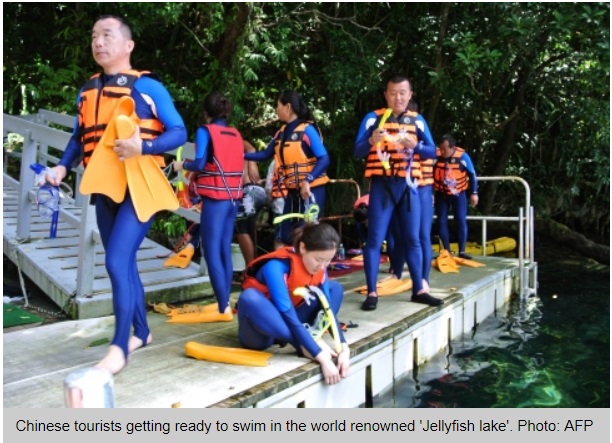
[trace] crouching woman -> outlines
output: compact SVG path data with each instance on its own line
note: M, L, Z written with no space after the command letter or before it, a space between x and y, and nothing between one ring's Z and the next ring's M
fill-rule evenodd
M259 257L249 264L238 303L239 340L242 346L249 349L262 350L276 344L290 343L297 351L299 355L311 358L319 363L325 382L329 384L336 384L349 373L350 351L340 327L337 317L343 298L343 288L338 282L328 280L327 268L339 247L339 236L330 224L307 224L295 231L293 247L285 247ZM337 337L333 337L338 344L337 349L333 349L320 338L320 331L332 322L336 322L332 330L337 331ZM319 297L304 289L307 286L319 288Z

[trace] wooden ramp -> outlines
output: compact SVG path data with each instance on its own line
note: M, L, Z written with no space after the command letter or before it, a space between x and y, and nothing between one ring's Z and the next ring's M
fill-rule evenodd
M105 268L105 254L101 244L96 242L93 263L93 282L92 289L89 293L77 296L77 279L80 233L73 220L66 220L73 216L78 220L81 216L82 208L75 205L73 201L62 201L62 212L55 240L49 238L50 221L40 217L34 205L30 208L30 237L21 241L17 236L18 191L13 182L5 180L3 190L3 240L4 254L45 293L72 318L81 319L99 317L112 314L112 296L111 283ZM204 297L208 295L213 296L208 276L204 275L199 264L193 263L186 269L163 268L164 257L172 251L146 238L137 253L137 260L148 303L163 301L175 302Z

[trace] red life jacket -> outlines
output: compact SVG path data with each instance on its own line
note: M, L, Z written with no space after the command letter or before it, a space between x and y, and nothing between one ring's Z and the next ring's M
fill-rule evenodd
M304 299L300 296L293 296L293 289L307 285L318 286L324 282L326 274L324 270L322 270L313 275L308 272L304 266L303 260L301 256L295 252L293 247L282 247L270 253L258 257L249 264L246 270L245 277L242 287L243 289L254 288L260 291L269 299L270 295L267 286L258 281L255 276L260 268L270 260L277 259L290 259L290 267L289 274L285 275L285 283L288 289L293 306L303 303Z
M198 194L217 200L236 200L242 198L242 182L244 163L244 146L242 137L238 130L234 128L215 124L204 125L209 131L211 139L212 162L207 162L203 171L196 174L196 190Z
M80 92L78 108L79 134L84 152L83 162L86 166L103 133L112 117L117 104L120 98L131 95L135 82L143 75L151 75L149 71L128 70L117 74L103 85L99 73L92 76L85 84ZM151 140L163 133L163 125L158 119L139 119L140 135L143 140ZM163 167L165 163L162 156L154 156L157 163Z

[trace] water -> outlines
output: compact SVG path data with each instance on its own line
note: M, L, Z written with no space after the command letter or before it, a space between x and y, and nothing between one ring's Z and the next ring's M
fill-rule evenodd
M397 383L391 392L374 400L374 407L463 408L511 408L534 407L585 408L610 408L610 279L609 266L602 266L584 258L578 257L553 245L544 252L536 253L539 269L539 294L521 303L517 296L500 312L477 325L472 334L453 341L446 352L417 369L412 376Z

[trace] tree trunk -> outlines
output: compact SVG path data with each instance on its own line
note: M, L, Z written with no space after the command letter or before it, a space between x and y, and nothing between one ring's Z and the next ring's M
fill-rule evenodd
M590 240L581 234L571 230L570 228L549 218L538 218L535 223L535 229L538 234L546 236L550 238L555 242L560 243L573 249L585 256L593 259L603 264L610 265L610 250L609 246L599 244Z

